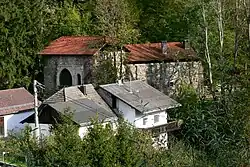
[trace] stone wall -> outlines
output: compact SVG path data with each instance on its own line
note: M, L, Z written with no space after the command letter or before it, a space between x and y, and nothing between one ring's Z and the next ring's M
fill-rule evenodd
M198 61L180 62L172 62L146 63L130 64L126 63L126 56L127 56L125 52L116 52L116 54L112 54L110 55L114 61L114 63L118 70L118 78L125 80L123 81L134 80L142 80L147 81L150 85L167 94L168 95L173 95L177 93L179 88L183 84L189 85L195 88L199 92L201 92L201 88L203 81L203 70L202 63Z
M182 84L190 85L198 91L196 92L201 92L201 87L203 83L203 69L201 61L177 62L172 62L150 63L138 63L130 64L126 62L127 58L127 53L123 51L119 51L117 52L112 52L107 56L113 60L114 64L117 68L118 73L117 74L118 78L125 81L132 80L143 80L152 86L168 95L175 95Z
M46 92L53 92L57 90L60 86L60 74L63 69L67 69L70 73L72 77L72 85L77 85L78 83L78 79L77 75L79 74L81 77L81 83L90 83L92 67L92 57L90 56L67 56L65 55L59 56L54 55L56 56L47 56L45 57L44 78L44 83L46 88Z
M202 83L203 77L203 73L202 66L201 62L197 62L193 61L194 62L166 62L160 63L138 64L128 64L126 65L129 70L129 74L132 80L145 80L151 85L161 91L169 95L173 95L177 92L179 87L183 84L191 85L192 86L197 90L199 90Z

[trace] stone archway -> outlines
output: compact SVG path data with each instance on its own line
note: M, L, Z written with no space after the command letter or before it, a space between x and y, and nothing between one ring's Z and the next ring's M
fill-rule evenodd
M60 82L60 86L72 86L72 75L71 75L69 70L65 69L63 69L60 74L60 79L59 77Z

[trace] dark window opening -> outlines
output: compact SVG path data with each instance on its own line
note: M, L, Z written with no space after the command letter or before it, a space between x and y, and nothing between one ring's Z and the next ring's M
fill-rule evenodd
M72 77L69 71L70 70L64 69L63 69L60 74L60 86L72 86Z
M136 76L135 75L137 81L138 77L138 68L139 67L135 66L135 70Z
M154 123L158 123L159 121L159 115L154 115Z
M117 108L116 99L116 97L112 95L112 108L115 109Z
M168 83L168 87L173 87L174 86L174 82L169 81Z
M4 136L4 117L0 117L0 136Z
M148 118L143 118L143 125L146 125L148 121Z
M77 81L78 85L79 85L83 84L81 82L81 75L79 74L77 74Z

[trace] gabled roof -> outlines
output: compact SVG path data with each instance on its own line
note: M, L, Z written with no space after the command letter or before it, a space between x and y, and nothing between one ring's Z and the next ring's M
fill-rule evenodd
M48 104L57 111L60 112L62 112L66 109L64 108L69 108L73 113L73 119L76 123L81 124L85 123L90 122L90 119L96 117L98 114L98 119L101 120L105 120L103 119L115 117L115 115L111 112L110 112L103 108L94 101L95 100L85 99L71 100L71 101L55 103L53 104Z
M186 61L197 61L199 60L196 54L192 48L188 49L184 49L184 44L180 42L168 42L167 45L167 54L163 54L162 51L161 47L161 43L155 43L137 44L133 44L125 45L125 47L128 51L129 52L128 57L128 62L131 63L136 63L153 62L168 61L166 62Z
M180 106L180 104L166 95L149 85L145 82L137 80L136 81L126 82L122 84L116 84L118 83L113 84L101 85L100 88L110 93L124 102L135 109L143 113L153 112L155 111L166 110L172 108L174 108Z
M92 100L97 104L109 112L113 114L112 110L109 107L103 100L97 92L92 84L85 84L87 85L82 85L67 87L63 88L48 98L42 103L45 104L51 104L61 102L65 102L73 100L86 99ZM79 87L82 87L80 86L85 86L86 88L86 92L85 94L80 91Z
M67 87L60 90L50 97L44 101L42 105L39 108L39 114L41 114L41 117L39 118L41 123L48 123L48 119L51 124L53 120L53 119L47 117L52 117L51 108L58 113L63 113L68 107L72 113L73 111L73 119L76 123L81 124L88 123L90 118L94 117L97 115L100 120L108 118L112 118L116 116L109 107L103 100L98 93L97 93L92 84L85 84L87 85L82 85ZM22 121L22 123L27 122L29 123L34 122L34 114ZM85 88L86 92L84 93L79 89L81 86L85 86ZM54 113L56 115L52 115L54 116L58 115Z
M39 122L43 124L53 124L59 121L60 121L60 114L65 114L65 111L69 111L72 115L72 120L76 123L80 125L84 125L89 123L91 119L91 118L95 118L97 115L99 120L108 120L116 118L116 116L112 113L103 108L92 100L88 99L84 99L72 100L70 101L53 103L49 104L42 104L40 109L39 112ZM32 114L32 115L20 122L23 123L34 123L34 114Z
M86 85L82 85L67 87L62 89L57 92L43 102L43 104L49 104L53 103L64 102L73 100L86 99L92 100L97 104L109 112L113 114L112 110L109 107L103 100L97 92L92 84L84 84ZM81 86L85 86L86 93L85 94L79 89Z
M105 38L101 36L63 36L59 38L50 43L46 48L39 53L41 55L93 55L100 50L103 46L105 42Z
M17 113L21 111L29 110L34 108L34 99L33 95L28 92L25 88L18 88L14 89L0 90L0 115L4 115Z

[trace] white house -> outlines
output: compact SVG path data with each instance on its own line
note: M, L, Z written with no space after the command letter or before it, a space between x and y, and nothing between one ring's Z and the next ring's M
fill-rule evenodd
M34 113L33 109L34 107L34 99L33 95L28 92L25 88L18 88L14 89L0 90L0 137L7 137L10 132L14 131L16 132L24 128L25 124L20 123L21 121Z
M115 127L115 123L117 118L116 116L95 90L92 84L85 84L87 85L82 85L67 87L60 90L47 99L40 105L39 110L39 121L40 125L49 125L54 124L60 122L60 115L65 114L65 110L72 112L73 116L73 121L79 125L79 137L84 137L85 136L91 123L90 119L94 117L98 116L98 119L104 121L104 123L112 123ZM21 122L23 123L34 123L34 114Z
M167 110L180 106L180 104L166 95L149 85L145 82L137 80L135 81L114 83L114 84L101 85L98 91L99 93L116 114L123 117L137 128L144 129L148 129L152 131L157 134L155 140L162 140L162 144L166 147L168 137L167 132L173 130L168 127L174 125L170 122L168 122L168 115Z

